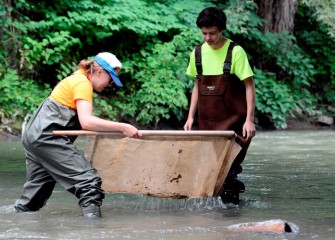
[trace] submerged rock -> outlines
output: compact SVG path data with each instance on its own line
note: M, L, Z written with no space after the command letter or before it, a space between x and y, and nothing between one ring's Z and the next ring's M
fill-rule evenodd
M281 219L278 219L274 220L270 220L266 221L258 222L243 223L229 226L226 228L230 231L243 232L268 232L280 234L287 233L297 232L297 227L293 224Z

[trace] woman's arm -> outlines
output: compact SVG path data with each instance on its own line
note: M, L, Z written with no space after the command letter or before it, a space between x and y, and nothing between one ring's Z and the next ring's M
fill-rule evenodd
M91 103L89 101L85 100L76 100L77 111L78 113L80 123L83 129L87 130L96 131L119 131L121 132L128 137L138 137L142 136L138 129L131 125L126 123L123 123L112 121L107 120L93 116L92 111L93 113L93 107Z

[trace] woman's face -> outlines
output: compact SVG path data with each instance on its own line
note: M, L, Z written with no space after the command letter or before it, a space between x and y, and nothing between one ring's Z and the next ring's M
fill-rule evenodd
M91 79L90 80L93 86L93 89L98 92L100 92L104 90L104 88L108 86L111 87L113 83L113 81L111 77L108 72L103 69L100 69L96 71L91 75Z

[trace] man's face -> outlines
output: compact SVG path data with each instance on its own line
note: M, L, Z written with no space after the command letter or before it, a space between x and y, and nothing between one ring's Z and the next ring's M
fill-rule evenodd
M201 29L203 38L206 43L211 46L216 46L214 45L218 44L221 39L222 35L222 31L219 31L218 27L214 26L212 27L202 27Z

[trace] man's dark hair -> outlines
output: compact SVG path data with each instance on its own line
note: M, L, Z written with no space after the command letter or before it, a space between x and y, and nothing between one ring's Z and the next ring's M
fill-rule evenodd
M213 7L209 7L204 9L200 12L196 21L197 26L201 29L203 27L211 27L215 26L218 27L219 31L225 30L226 28L226 23L227 19L225 13L221 10L217 8Z

